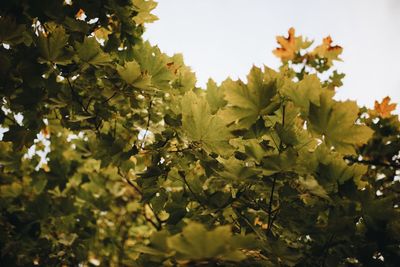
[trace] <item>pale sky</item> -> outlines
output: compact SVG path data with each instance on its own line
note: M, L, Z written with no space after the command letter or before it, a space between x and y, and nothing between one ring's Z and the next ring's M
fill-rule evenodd
M279 61L271 52L277 45L275 35L286 35L289 28L294 27L297 33L305 36L319 44L324 36L331 35L334 42L345 48L341 58L345 61L337 65L338 71L346 73L343 86L338 91L336 98L356 100L361 105L372 107L375 99L379 100L388 95L396 102L400 102L400 0L338 0L334 1L322 0L281 0L277 1L267 0L158 0L159 4L154 12L160 20L148 25L145 37L167 54L182 53L186 63L197 73L198 85L203 87L210 77L219 83L229 77L244 79L253 64L257 66L265 65L275 68L279 65Z

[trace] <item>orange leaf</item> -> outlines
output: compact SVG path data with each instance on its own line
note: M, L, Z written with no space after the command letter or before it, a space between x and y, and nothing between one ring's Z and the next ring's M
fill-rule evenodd
M329 51L342 50L342 47L337 45L333 46L331 45L333 41L332 40L331 36L329 36L323 39L323 44L322 44L328 52Z
M41 130L43 131L41 131L44 136L44 137L48 138L49 136L49 129L46 125L46 127Z
M294 28L290 28L288 32L288 37L286 38L282 36L277 36L276 39L278 43L281 47L276 48L273 52L277 57L281 58L281 60L290 60L294 59L296 51L295 33L295 29Z
M84 11L85 10L79 9L80 10L76 13L75 18L78 20L83 20L83 22L86 18L86 15Z
M375 101L374 109L382 118L386 118L390 116L392 111L396 109L397 104L394 103L390 104L389 105L390 100L391 100L389 96L388 96L384 98L380 104L378 101Z
M268 228L268 224L262 222L259 218L260 217L256 217L254 223L255 226L259 226L263 229L267 229Z

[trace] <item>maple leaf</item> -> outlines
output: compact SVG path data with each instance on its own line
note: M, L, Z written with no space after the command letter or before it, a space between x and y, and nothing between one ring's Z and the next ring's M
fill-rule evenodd
M264 115L269 114L276 110L279 105L279 101L277 93L277 80L267 72L263 73L261 69L254 66L247 77L248 83L247 85L240 81L234 81L228 79L222 83L221 88L224 90L225 98L228 104L220 113L220 114L228 124L237 120L237 128L247 128L257 121L260 115Z
M112 32L107 29L103 27L102 27L95 29L94 32L93 31L95 37L99 40L108 40L108 34L109 36Z
M211 115L210 107L205 98L197 95L193 92L187 92L182 100L182 126L187 135L190 140L198 142L204 147L204 149L210 152L215 152L221 155L228 155L232 153L232 148L229 143L231 135L222 119L216 115Z
M215 82L211 79L209 79L207 84L206 97L210 107L213 114L226 105L227 102L224 98L224 93L223 88L218 88Z
M288 86L284 87L282 91L283 91L285 95L289 97L297 106L301 108L301 110L304 114L308 115L309 111L310 103L312 103L319 106L320 102L320 95L323 91L319 78L315 75L307 75L298 83L292 86Z
M135 8L135 9L138 13L133 19L136 23L140 25L158 20L158 17L153 14L149 13L157 6L157 3L151 0L147 1L141 0L133 0L133 4Z
M328 37L324 38L322 44L316 47L312 53L310 54L315 55L317 55L322 58L326 58L327 60L327 66L332 66L332 64L333 60L340 61L339 55L342 53L343 49L342 47L337 45L333 46L332 45L332 39L329 35Z
M170 81L174 78L174 75L170 68L167 64L170 63L169 59L166 55L162 54L158 47L156 45L155 47L151 46L149 42L145 42L140 46L136 47L134 51L134 55L142 70L145 74L150 76L152 86L161 89L168 89Z
M62 26L58 26L54 24L46 24L47 28L49 28L49 33L44 33L40 32L37 41L37 45L39 52L41 56L39 59L40 62L46 62L46 61L63 65L69 64L71 61L71 54L65 49L68 44L68 39L69 35L66 34L65 30Z
M143 89L145 90L150 88L151 86L151 81L149 76L143 75L142 76L141 70L139 64L135 61L130 61L132 62L127 62L122 66L118 65L116 69L119 74L123 80L127 83L132 85L137 88Z
M95 38L90 38L86 37L82 43L77 42L76 45L76 49L78 58L84 63L92 65L97 67L99 66L103 66L108 64L111 62L111 58L109 54L103 52L99 44L96 40Z
M320 94L320 101L319 106L310 102L309 116L310 128L313 132L323 136L326 143L330 146L334 146L338 152L352 154L355 152L354 145L365 144L372 136L373 132L370 128L364 125L359 125L355 124L358 115L359 109L355 102L351 101L340 102L333 100L334 91L327 90Z
M398 104L394 103L389 104L391 98L388 96L384 98L380 104L378 101L375 101L374 107L374 111L376 111L380 117L385 118L390 117L391 113L391 112L395 110L397 105Z
M312 42L305 40L304 42L302 36L295 37L295 30L292 26L288 31L288 37L286 38L283 36L277 36L276 39L278 43L281 47L276 48L273 52L277 57L284 61L293 60L295 57L297 52L301 49L305 49L309 47L312 43Z
M294 58L295 54L295 30L294 28L290 28L288 32L288 37L286 38L282 36L277 36L276 38L277 42L282 46L277 48L273 51L275 55L283 60L290 60Z

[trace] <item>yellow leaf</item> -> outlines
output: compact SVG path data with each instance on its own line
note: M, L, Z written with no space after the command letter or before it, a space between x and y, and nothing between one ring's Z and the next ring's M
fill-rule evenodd
M94 34L97 39L108 40L108 35L112 32L107 29L103 27L99 27L101 28L97 28L94 32Z
M322 44L316 47L312 53L312 54L317 55L322 58L326 58L327 60L327 65L330 66L332 65L332 61L334 60L341 61L340 57L338 56L342 53L343 49L342 47L337 45L333 46L332 45L332 39L329 35L328 37L324 38Z

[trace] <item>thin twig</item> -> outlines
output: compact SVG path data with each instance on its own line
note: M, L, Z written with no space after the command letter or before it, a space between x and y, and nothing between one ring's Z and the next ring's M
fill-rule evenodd
M178 172L179 174L182 178L184 182L188 189L194 197L199 204L204 208L205 208L204 204L203 203L198 196L194 192L191 188L185 177L185 175L180 172Z
M4 113L5 118L9 120L15 124L18 124L16 120L12 118L5 114Z
M117 127L117 121L118 120L114 119L114 125L113 134L114 140L116 138L116 134L117 130L116 131Z
M236 215L242 219L254 232L260 239L261 240L265 241L266 240L265 236L261 233L260 232L244 215L240 213L241 212L234 209L233 209Z
M108 98L101 103L104 104L108 102L110 100L117 95L117 92L114 92L113 95L112 95Z
M93 114L90 114L85 106L81 101L78 94L75 91L68 77L66 77L66 79L68 83L71 93L72 96L75 100L83 109L87 114L91 115Z
M161 230L162 224L164 221L160 219L150 204L146 203L145 202L145 207L147 204L147 206L152 212L158 224L158 225L155 223L149 218L144 214L146 220L152 224L157 230ZM143 192L123 174L119 168L118 169L118 174L135 190L143 199Z
M147 123L144 135L143 134L142 145L141 143L140 148L143 148L145 143L146 136L147 136L150 124L151 118L151 111L153 100L151 100L149 104L148 113Z
M118 170L118 174L133 188L142 198L143 196L143 194L141 190L124 175L122 173L119 167Z
M272 218L269 224L268 223L268 228L269 226L270 224L271 226L271 228L269 228L268 229L268 233L272 227L274 222L277 217L278 214L280 210L279 207L277 208L273 211L271 212L273 213Z
M272 222L272 208L274 197L274 193L276 181L277 176L274 176L272 185L271 190L270 198L269 202L268 213L268 219L267 232L269 232L272 226L271 224Z
M285 120L285 105L283 105L282 108L282 129L284 128ZM282 138L280 138L279 149L279 154L283 148L283 143Z
M146 212L147 211L143 210L143 215L147 222L148 222L155 228L157 229L155 230L159 230L157 231L161 230L161 225L155 223L151 218L147 217Z
M93 99L93 97L90 97L86 106L86 109L87 111Z

